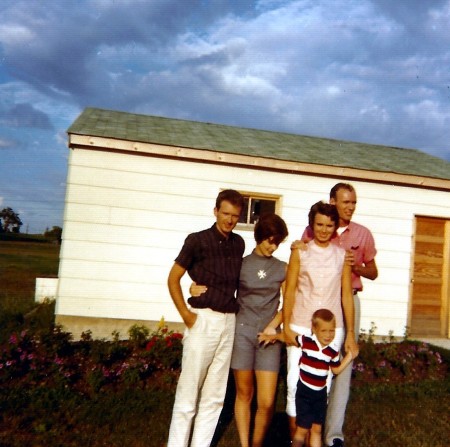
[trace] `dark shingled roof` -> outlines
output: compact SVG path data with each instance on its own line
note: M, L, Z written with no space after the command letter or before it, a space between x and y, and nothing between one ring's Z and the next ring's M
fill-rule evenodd
M68 130L68 134L74 134L119 139L131 141L208 150L236 154L249 155L305 163L354 168L375 171L414 175L442 179L450 179L450 162L427 154L418 150L392 147L314 137L198 122L92 108L86 108Z

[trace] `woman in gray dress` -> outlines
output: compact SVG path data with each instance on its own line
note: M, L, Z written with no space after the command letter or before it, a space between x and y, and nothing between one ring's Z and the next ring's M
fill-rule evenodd
M244 258L240 274L238 294L239 310L236 320L236 330L231 365L234 375L236 387L235 418L240 440L242 447L249 447L251 438L253 447L259 447L263 445L264 438L273 415L280 360L281 344L277 343L264 347L258 342L258 333L265 331L272 334L276 330L274 318L277 314L280 302L280 292L286 276L286 263L272 256L282 241L286 239L288 232L285 222L277 214L266 214L261 217L255 226L254 233L256 246L252 253ZM251 403L256 389L257 407L252 437L250 433L251 421Z

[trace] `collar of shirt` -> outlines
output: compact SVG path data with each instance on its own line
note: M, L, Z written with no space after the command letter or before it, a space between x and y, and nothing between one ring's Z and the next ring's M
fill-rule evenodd
M355 225L354 222L350 221L348 225L344 227L339 227L343 229L340 231L336 231L333 238L339 237L343 234L348 231L351 232L353 228L354 230Z
M334 340L330 343L329 344L322 347L317 337L313 332L309 337L315 342L319 349L320 350L322 351L329 347L337 351L339 351L339 350L334 342Z
M218 229L216 223L214 223L211 228L215 236L219 242L230 240L234 237L235 234L232 232L227 236L229 237L224 236Z

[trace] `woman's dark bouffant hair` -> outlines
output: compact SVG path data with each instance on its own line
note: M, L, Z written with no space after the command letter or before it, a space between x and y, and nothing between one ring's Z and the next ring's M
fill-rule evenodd
M276 214L272 213L267 214L263 214L259 219L255 226L254 231L254 237L257 243L258 244L267 239L271 239L271 243L272 242L278 245L285 240L288 235L288 230L286 224L282 218Z
M336 206L326 203L322 201L319 201L312 206L308 215L309 225L312 229L313 227L316 214L321 214L329 217L335 223L335 227L338 228L339 226L339 215Z

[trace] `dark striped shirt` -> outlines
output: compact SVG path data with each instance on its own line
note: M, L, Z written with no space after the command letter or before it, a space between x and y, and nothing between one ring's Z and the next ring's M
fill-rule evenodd
M199 297L190 297L187 302L194 308L210 308L215 311L226 313L236 313L239 308L235 295L238 284L245 244L241 236L231 232L227 239L217 230L216 223L209 229L190 234L186 239L180 253L174 262L186 269L192 280L201 285L206 285L208 288L207 292Z
M322 389L326 386L326 382L329 372L330 366L337 367L340 365L340 360L339 351L337 347L331 344L322 348L315 335L310 337L305 335L301 336L298 336L297 339L302 349L302 354L300 360L300 381L310 388L316 390Z

